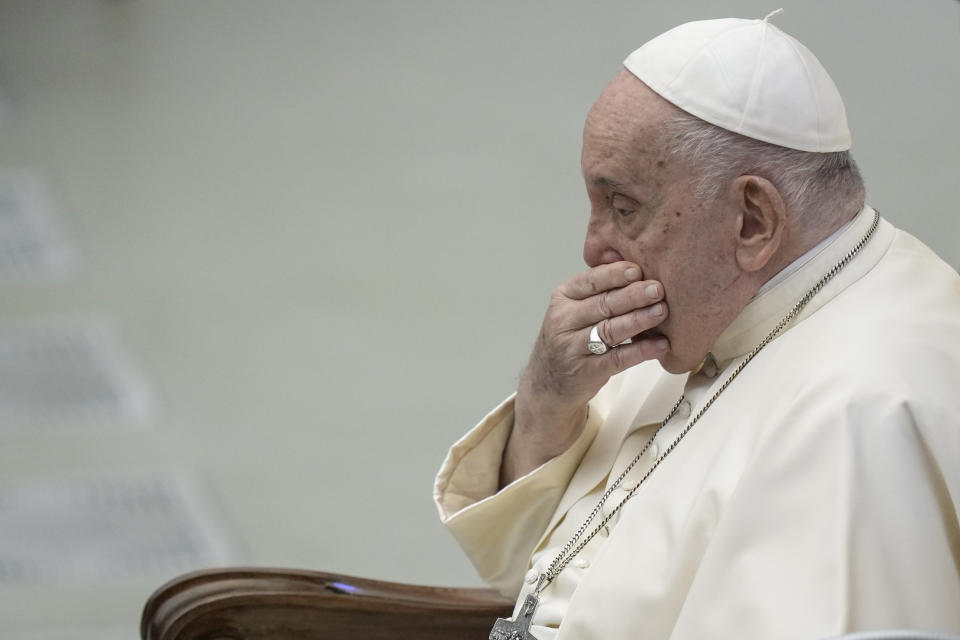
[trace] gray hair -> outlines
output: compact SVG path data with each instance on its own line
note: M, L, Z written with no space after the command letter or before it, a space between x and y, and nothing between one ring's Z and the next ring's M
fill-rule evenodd
M722 195L730 182L741 175L756 175L767 179L779 190L789 213L814 219L863 207L865 190L861 174L849 151L819 153L800 151L756 140L718 127L684 112L680 112L667 121L665 145L668 155L675 156L692 168L697 174L694 195L703 202L714 201Z

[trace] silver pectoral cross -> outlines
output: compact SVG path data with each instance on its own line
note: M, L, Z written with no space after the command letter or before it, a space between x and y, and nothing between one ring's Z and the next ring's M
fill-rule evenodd
M538 604L538 597L534 594L530 594L526 598L522 607L515 620L498 618L493 627L488 640L536 640L529 630L534 612Z

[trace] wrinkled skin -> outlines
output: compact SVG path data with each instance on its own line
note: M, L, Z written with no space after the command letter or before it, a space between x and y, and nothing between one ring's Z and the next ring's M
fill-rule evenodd
M514 425L501 465L501 484L507 484L567 449L582 432L588 402L611 376L644 361L657 358L667 371L680 374L699 364L723 329L740 313L763 282L800 252L801 247L787 247L791 235L783 203L774 187L764 179L751 176L738 178L717 202L698 202L691 193L695 174L664 152L663 123L677 111L630 73L622 70L608 85L588 114L584 129L581 163L591 210L582 254L589 269L555 288L516 396ZM633 337L632 343L621 345L597 357L585 348L590 330L596 324L604 342L613 346Z

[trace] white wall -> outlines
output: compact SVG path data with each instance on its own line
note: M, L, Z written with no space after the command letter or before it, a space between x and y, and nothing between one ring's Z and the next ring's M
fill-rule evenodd
M63 225L82 255L79 276L62 284L0 286L0 322L71 313L100 313L113 319L124 344L158 393L158 412L145 431L0 431L0 482L72 470L183 469L206 479L250 563L307 567L422 583L477 584L471 569L438 522L430 498L432 477L448 446L513 388L553 286L581 268L580 245L587 210L578 167L580 127L592 100L632 48L681 21L711 17L760 17L783 4L777 23L816 52L843 92L870 201L896 224L920 236L954 266L960 264L956 203L959 199L960 6L952 0L897 2L814 0L699 2L338 1L44 1L0 1L0 166L29 166L46 176L63 206ZM0 618L10 633L56 627L132 626L153 583L129 587L16 589L0 593Z

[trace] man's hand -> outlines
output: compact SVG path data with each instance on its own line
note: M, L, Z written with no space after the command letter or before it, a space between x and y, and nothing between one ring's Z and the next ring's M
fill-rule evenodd
M554 291L530 359L521 377L515 401L515 422L501 465L500 484L504 486L564 451L576 440L584 427L587 403L611 376L639 363L662 355L668 349L668 340L662 336L635 337L663 322L668 313L663 297L663 285L655 281L643 281L639 266L628 261L598 266L571 278ZM634 342L612 348L602 355L594 355L587 348L589 332L597 324L599 335L607 345L618 345L630 337Z

